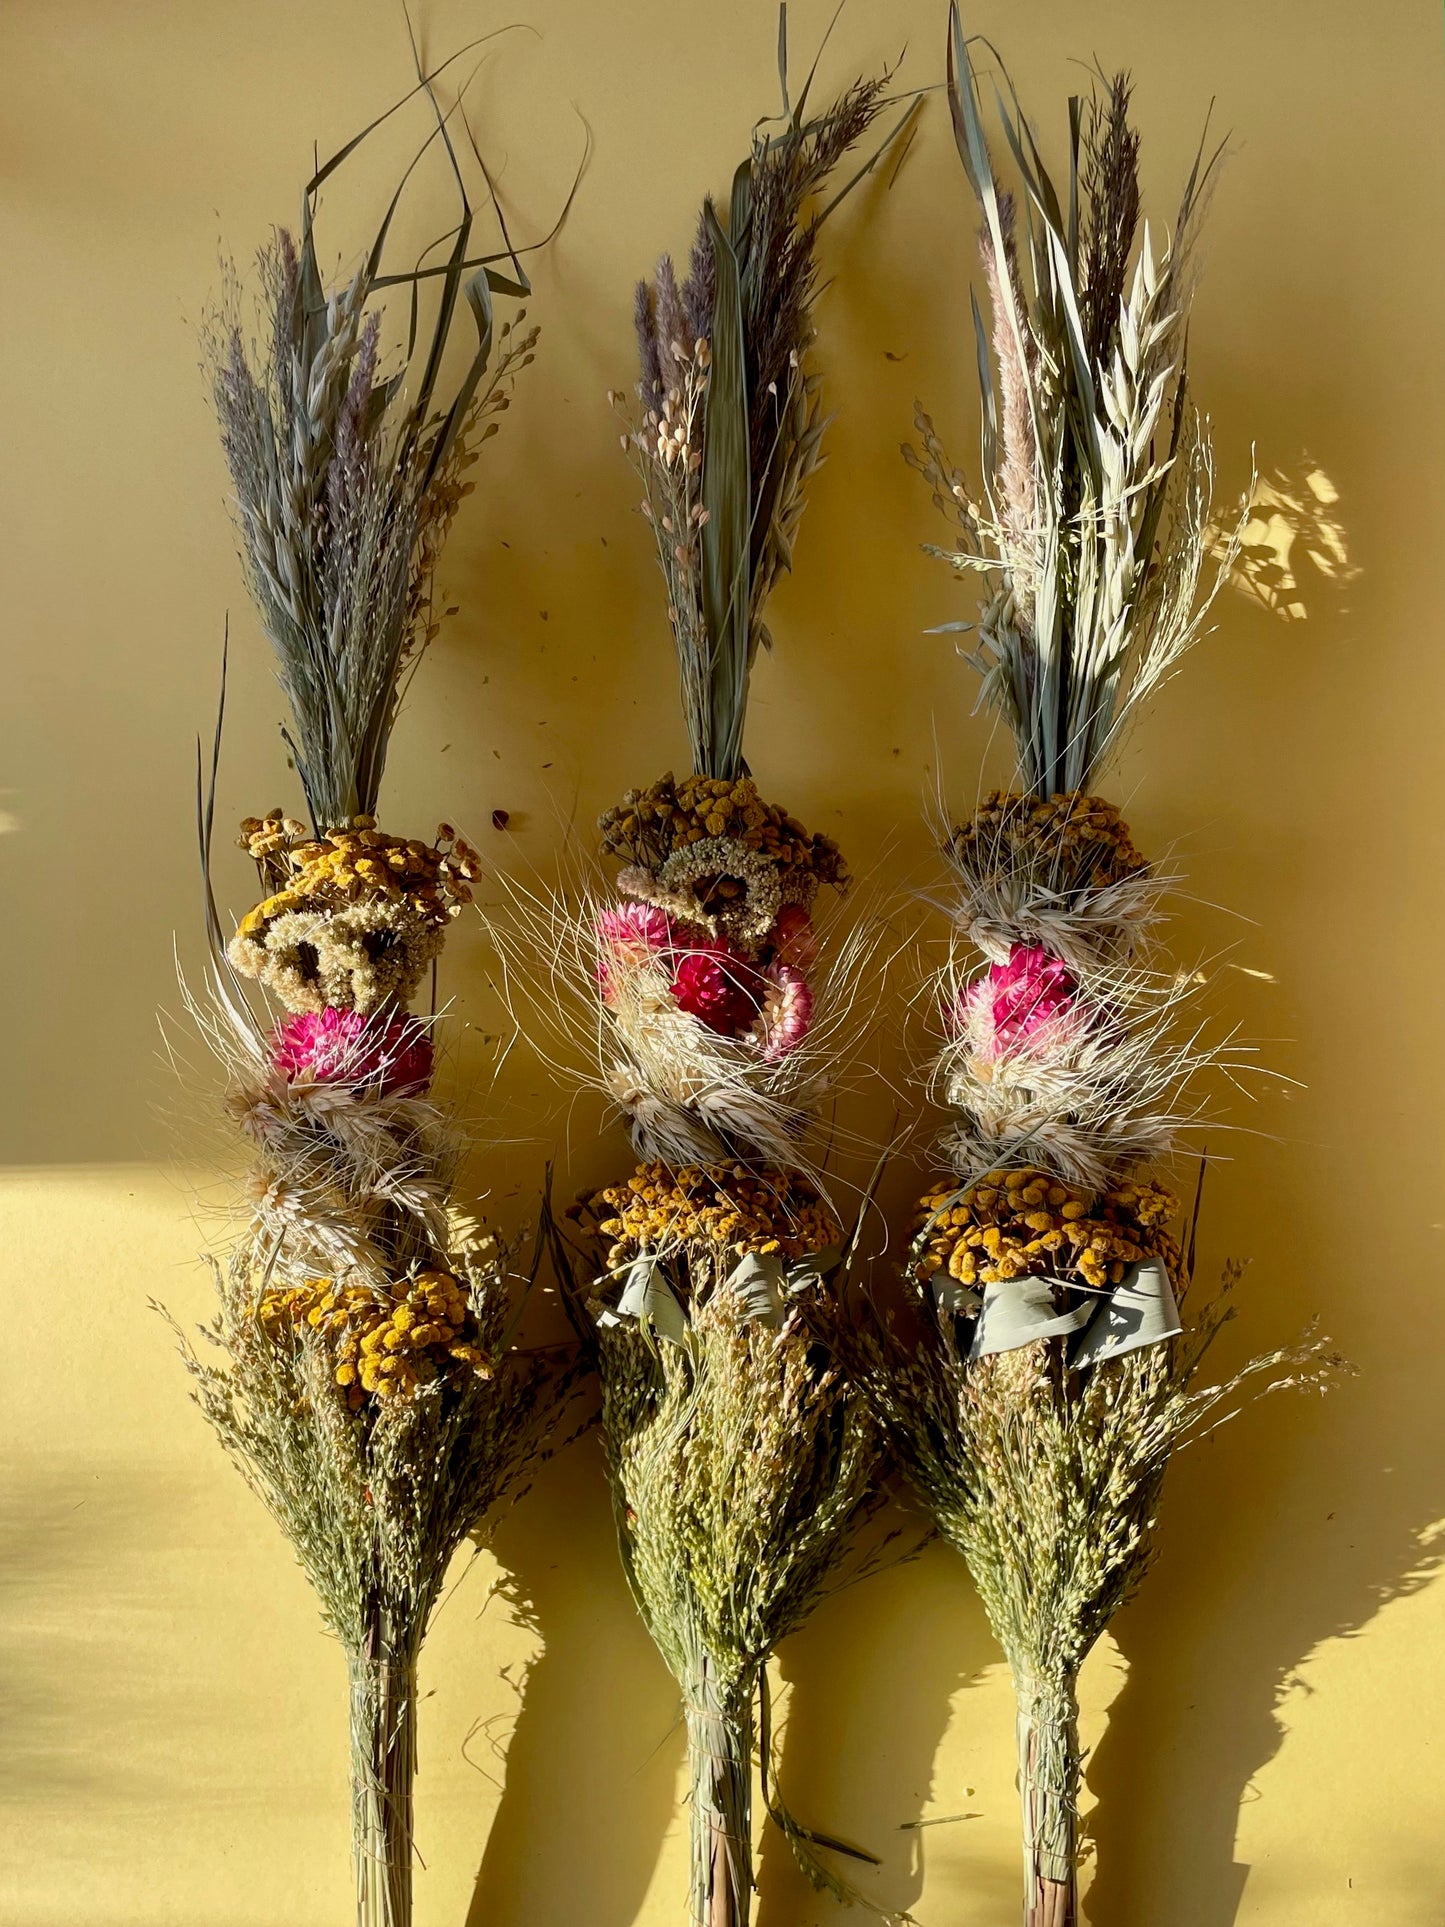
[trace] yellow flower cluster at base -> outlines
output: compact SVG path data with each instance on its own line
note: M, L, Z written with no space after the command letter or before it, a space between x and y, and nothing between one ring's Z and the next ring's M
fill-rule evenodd
M1145 1182L1129 1182L1099 1194L1081 1190L1035 1168L993 1172L962 1192L941 1188L923 1199L914 1248L913 1272L923 1282L942 1270L964 1286L1000 1282L1029 1275L1070 1275L1099 1290L1122 1281L1128 1268L1146 1257L1160 1257L1174 1276L1179 1274L1179 1252L1166 1226L1177 1212L1177 1200L1166 1190Z
M610 1187L572 1207L571 1214L591 1233L614 1240L607 1262L614 1267L627 1263L641 1251L668 1251L680 1245L697 1244L738 1252L776 1253L790 1260L813 1254L840 1242L843 1233L835 1215L810 1181L798 1173L779 1169L754 1170L744 1165L685 1166L673 1171L659 1162L641 1165L626 1183Z
M450 1272L432 1268L399 1282L389 1294L368 1287L340 1285L323 1277L265 1293L257 1306L257 1319L267 1336L275 1340L303 1325L315 1331L331 1353L335 1383L345 1389L350 1409L359 1410L370 1396L380 1400L403 1399L422 1387L464 1369L489 1378L492 1366L476 1341L478 1331L461 1282Z
M1080 792L1062 792L1046 798L997 790L986 797L969 823L953 831L947 852L963 870L977 875L1017 866L1056 872L1059 888L1102 887L1150 867L1134 845L1128 826L1113 803Z
M678 782L670 772L647 789L628 791L621 804L599 818L603 850L656 874L674 852L706 839L732 840L775 864L791 888L785 891L790 900L806 901L822 883L841 888L848 878L837 844L822 834L810 834L800 822L779 807L762 801L751 778L733 780L694 775Z

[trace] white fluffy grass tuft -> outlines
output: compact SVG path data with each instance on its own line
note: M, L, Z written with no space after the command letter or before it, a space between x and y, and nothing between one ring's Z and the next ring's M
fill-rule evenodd
M818 1113L860 1066L879 979L888 968L895 939L882 920L864 913L830 942L837 920L823 919L824 958L811 980L814 1013L807 1034L786 1056L771 1062L750 1042L718 1035L673 1005L662 972L642 967L630 975L625 995L614 1007L603 1003L598 986L597 918L619 901L598 868L574 852L573 871L557 888L538 878L500 877L501 902L481 912L496 960L498 993L516 1029L527 1036L559 1081L598 1092L624 1119L639 1160L714 1165L739 1157L818 1175ZM830 1145L841 1141L836 1126L829 1133Z

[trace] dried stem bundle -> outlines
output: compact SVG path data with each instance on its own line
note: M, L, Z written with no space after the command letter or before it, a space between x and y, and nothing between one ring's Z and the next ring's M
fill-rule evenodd
M536 337L506 327L490 386L494 292L527 292L515 252L469 259L473 217L442 107L417 64L463 207L445 268L385 274L381 262L400 187L360 270L329 293L322 284L313 229L318 191L358 143L350 142L307 185L299 244L282 232L260 258L267 347L248 352L237 320L213 333L214 395L236 494L243 558L291 710L290 743L315 831L277 810L241 825L264 894L227 941L211 886L211 851L225 684L207 791L199 769L197 800L210 958L205 991L185 1001L226 1074L225 1106L254 1154L243 1219L225 1265L213 1261L219 1312L203 1333L220 1357L204 1355L178 1332L197 1402L224 1448L285 1533L348 1660L358 1927L411 1927L417 1658L454 1552L522 1491L553 1436L576 1377L564 1354L518 1349L516 1331L530 1283L455 1199L460 1133L431 1092L434 1023L407 1012L476 876L476 855L444 825L434 845L381 832L372 813L405 680L434 631L433 573L477 444L489 435ZM382 373L380 291L410 290L411 338L400 368ZM459 384L443 396L439 371L461 299L475 318L479 343ZM415 392L402 389L416 347L419 288L437 278L437 312Z
M978 622L943 625L977 634L967 659L982 677L979 702L997 707L1014 733L1024 785L1041 796L1086 791L1137 712L1203 632L1211 602L1233 566L1244 511L1222 545L1209 525L1214 469L1207 428L1188 399L1186 352L1195 237L1218 157L1199 155L1186 183L1172 237L1158 247L1140 213L1137 135L1129 123L1130 85L1122 74L1070 109L1069 183L1056 188L1016 100L1000 101L1001 129L1020 176L1024 206L997 185L967 43L955 7L951 13L949 94L959 153L983 216L980 244L992 313L991 332L973 303L983 414L982 500L951 464L925 411L916 418L922 448L903 451L960 531L955 549L933 549L961 573L980 572L989 584ZM1209 586L1200 585L1211 548L1218 564Z
M653 527L680 668L682 704L697 773L732 780L744 771L742 747L750 671L759 645L771 646L762 611L779 575L790 569L809 476L818 467L827 420L820 414L820 377L805 370L817 285L816 240L821 224L897 135L912 109L862 169L820 211L807 211L842 160L892 103L888 74L858 80L819 114L806 115L813 74L789 104L785 32L779 41L783 107L777 120L760 123L750 154L734 175L728 207L704 201L686 278L680 282L670 256L660 259L654 281L638 283L635 312L641 367L639 410L623 438L643 483L643 512Z
M519 1499L548 1450L565 1387L554 1358L513 1347L517 1288L503 1252L452 1211L445 1275L463 1281L466 1341L481 1367L443 1373L404 1396L367 1400L359 1410L341 1384L330 1334L307 1322L274 1318L275 1279L308 1271L299 1238L238 1246L226 1267L216 1266L219 1314L202 1335L225 1359L213 1363L176 1330L199 1405L227 1453L281 1528L318 1595L325 1621L346 1653L350 1683L351 1784L358 1927L409 1927L412 1883L412 1785L416 1754L416 1667L425 1633L453 1555L467 1536L495 1523L502 1507Z
M1157 251L1140 213L1138 151L1125 75L1071 106L1068 189L1057 191L1011 89L998 96L1002 131L1023 188L1022 208L998 186L957 7L950 16L949 95L958 150L980 209L991 332L973 303L984 420L982 500L970 492L920 409L921 452L905 450L963 536L946 560L989 581L970 662L1015 736L1020 790L986 796L970 822L945 834L956 945L935 989L945 1037L927 1080L950 1120L942 1147L952 1172L923 1202L908 1277L918 1294L917 1328L905 1337L887 1320L859 1342L854 1364L876 1414L944 1534L966 1557L1016 1684L1027 1927L1072 1927L1077 1918L1079 1750L1075 1685L1082 1660L1147 1570L1162 1478L1175 1449L1223 1419L1247 1390L1326 1386L1342 1362L1314 1341L1257 1359L1223 1385L1196 1384L1229 1290L1184 1330L1179 1303L1193 1313L1194 1232L1183 1253L1168 1227L1174 1199L1138 1174L1143 1162L1167 1158L1198 1111L1200 1075L1241 1061L1237 1042L1211 1043L1186 1012L1196 974L1160 968L1155 950L1167 878L1138 851L1117 809L1090 791L1125 728L1199 635L1222 574L1201 590L1213 467L1206 432L1187 400L1185 360L1193 236L1214 163L1195 161L1173 239Z
M1077 1726L1077 1679L1083 1660L1148 1571L1163 1479L1174 1452L1228 1421L1248 1397L1291 1388L1323 1393L1346 1364L1313 1339L1260 1356L1220 1383L1198 1384L1203 1357L1233 1310L1229 1300L1242 1268L1229 1265L1220 1292L1202 1306L1181 1275L1180 1302L1194 1321L1184 1336L1129 1353L1083 1374L1071 1370L1062 1341L1046 1339L975 1361L956 1312L928 1293L920 1301L921 1330L904 1334L891 1323L856 1338L847 1362L944 1537L964 1556L1010 1667L1016 1696L1026 1884L1024 1914L1027 1927L1067 1927L1077 1919L1078 1811L1081 1759Z
M752 1756L768 1750L754 1715L772 1648L804 1618L871 1505L878 1432L832 1359L830 1281L840 1267L842 1230L810 1167L811 1110L834 1071L848 1004L825 1010L812 908L818 890L846 882L837 848L761 797L742 760L747 690L771 586L786 567L823 431L817 378L806 373L819 225L848 188L818 213L809 203L887 104L886 77L858 82L818 115L788 98L785 11L779 45L784 107L736 172L726 212L706 201L686 282L666 258L637 295L641 410L623 441L640 473L668 595L695 773L631 792L601 820L605 850L623 863L610 901L563 906L513 893L535 960L508 974L529 1003L588 1001L578 1032L597 1043L597 1076L629 1118L640 1169L584 1206L593 1289L579 1299L578 1329L596 1334L605 1444L622 1557L641 1611L685 1699L692 1778L692 1918L698 1927L746 1927L752 1901ZM810 1877L838 1892L806 1834L770 1803ZM857 980L858 946L842 961L842 982Z
M692 1845L691 1919L710 1927L743 1927L749 1918L752 1886L753 1761L759 1738L754 1711L771 1651L809 1616L862 1524L875 1508L879 1442L873 1422L842 1376L827 1343L833 1312L821 1295L793 1305L777 1328L759 1322L725 1285L715 1250L689 1250L683 1265L693 1292L693 1310L682 1344L660 1341L651 1327L612 1326L601 1331L604 1439L625 1570L640 1612L682 1692L688 1727ZM805 1872L838 1891L795 1826L787 1829Z

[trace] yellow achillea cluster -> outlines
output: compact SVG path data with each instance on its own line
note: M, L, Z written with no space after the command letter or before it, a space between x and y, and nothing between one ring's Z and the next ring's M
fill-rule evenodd
M270 894L245 916L227 949L236 970L261 980L290 1011L317 1011L330 1007L372 1011L389 1001L407 1003L440 950L448 923L471 898L470 882L478 874L479 858L447 825L440 826L436 846L383 834L368 815L314 840L279 811L243 822L242 844L254 857Z
M359 1411L369 1396L384 1400L403 1397L461 1368L490 1377L490 1363L477 1342L477 1327L460 1280L447 1271L431 1268L401 1281L387 1294L368 1287L340 1285L325 1277L265 1293L258 1304L257 1317L268 1337L277 1338L302 1324L317 1332L333 1357L335 1382L346 1390L349 1407Z
M1072 1275L1098 1290L1122 1281L1128 1267L1146 1257L1158 1257L1177 1276L1180 1256L1167 1226L1177 1211L1177 1200L1164 1189L1146 1182L1126 1182L1101 1194L1077 1189L1040 1170L1023 1169L989 1173L977 1184L961 1192L940 1189L922 1200L914 1250L914 1274L924 1281L941 1270L965 1286L998 1282L1030 1275Z
M626 1183L607 1188L573 1207L572 1213L589 1231L614 1240L608 1261L615 1268L644 1251L667 1251L681 1244L713 1245L725 1251L775 1253L790 1260L822 1251L842 1240L841 1226L814 1186L801 1174L780 1169L753 1170L743 1165L685 1166L673 1171L660 1163L642 1164Z
M810 834L799 821L780 808L762 801L751 778L729 780L695 775L678 782L670 772L647 789L627 791L620 805L599 818L603 850L656 874L674 852L705 839L730 840L771 861L794 887L786 892L790 900L801 901L823 883L841 888L847 881L845 865L835 842L822 834Z
M271 889L269 895L243 918L238 935L251 938L280 915L305 909L341 910L362 902L382 902L405 906L432 924L443 924L471 900L470 882L478 875L480 858L448 825L440 825L436 846L380 832L372 816L357 816L349 826L329 831L319 839L305 839L304 829L277 809L264 818L243 820L241 844L252 855Z
M1134 847L1128 826L1113 803L1079 792L1062 792L1046 798L997 790L987 796L969 823L953 831L948 848L953 859L968 872L985 875L999 868L1045 868L1056 875L1059 888L1102 887L1149 867L1146 858Z

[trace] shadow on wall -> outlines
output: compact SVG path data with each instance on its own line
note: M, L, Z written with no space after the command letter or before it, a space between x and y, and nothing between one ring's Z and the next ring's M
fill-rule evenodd
M1367 928L1375 889L1398 905L1407 850L1357 870L1369 818L1330 843L1328 871L1320 877L1319 814L1357 786L1367 755L1349 724L1354 637L1343 590L1358 574L1327 474L1309 461L1256 484L1234 588L1287 624L1309 623L1297 646L1278 649L1231 597L1217 607L1223 649L1248 651L1249 675L1208 679L1197 691L1193 743L1178 737L1186 766L1218 744L1219 772L1207 786L1229 818L1228 892L1236 904L1278 907L1263 938L1284 961L1289 1024L1313 1044L1312 1084L1282 1143L1256 1143L1227 1187L1222 1228L1256 1259L1245 1281L1230 1363L1314 1314L1363 1373L1315 1407L1286 1396L1247 1412L1216 1441L1185 1452L1165 1483L1159 1566L1111 1630L1129 1671L1088 1772L1097 1860L1084 1911L1109 1927L1147 1927L1166 1906L1170 1927L1229 1927L1239 1918L1251 1867L1236 1856L1241 1814L1290 1731L1290 1702L1309 1692L1310 1657L1329 1642L1358 1636L1388 1603L1418 1591L1440 1571L1438 1523L1445 1512L1445 1448L1436 1375L1440 1333L1430 1216L1438 1187L1433 1148L1392 1126L1430 1103L1430 1065L1401 1060L1380 1117L1359 1099L1398 1047L1393 1006L1366 999L1351 1007L1348 947L1317 946L1316 931ZM1385 1226L1374 1258L1340 1235L1385 1172L1405 1207ZM1445 1878L1400 1869L1401 1888L1417 1918L1437 1918L1445 1904ZM1403 1013L1419 990L1405 964L1391 986ZM1258 778L1247 809L1232 806L1252 770ZM1329 891L1310 915L1307 890ZM1378 1287L1390 1290L1388 1321Z
M676 1823L675 1786L684 1743L676 1689L631 1602L616 1553L608 1492L595 1433L569 1448L544 1474L526 1500L498 1529L492 1549L514 1582L517 1610L545 1643L521 1685L519 1710L506 1751L504 1786L479 1865L465 1927L529 1927L529 1922L574 1918L579 1896L585 1895L588 1927L630 1927L638 1916L665 1836ZM595 1593L576 1584L578 1571L604 1576Z
M1288 1733L1290 1697L1308 1690L1308 1658L1325 1641L1357 1636L1389 1601L1417 1591L1440 1570L1441 1549L1423 1520L1445 1511L1442 1454L1422 1455L1417 1404L1407 1426L1396 1463L1418 1469L1394 1477L1379 1453L1385 1420L1360 1388L1346 1384L1312 1415L1278 1408L1244 1417L1228 1446L1202 1447L1199 1463L1176 1467L1165 1500L1165 1542L1159 1569L1112 1629L1129 1671L1087 1776L1098 1802L1092 1827L1098 1860L1087 1902L1088 1917L1111 1927L1144 1927L1168 1895L1170 1927L1229 1927L1237 1920L1250 1868L1234 1856L1241 1809L1254 1797L1253 1778L1277 1755ZM1436 1869L1429 1889L1412 1890L1421 1918L1436 1918L1445 1899L1445 1880Z
M914 1557L845 1588L819 1608L803 1636L783 1645L778 1669L787 1687L778 1704L784 1722L776 1791L799 1824L866 1850L882 1861L877 1870L823 1849L818 1859L861 1895L866 1906L891 1916L913 1907L923 1891L926 1833L918 1826L933 1791L936 1753L948 1724L953 1697L999 1658L961 1559L936 1541ZM812 1890L779 1828L760 1820L759 1911L769 1922L802 1922L843 1916L836 1903ZM913 1511L898 1519L904 1544L915 1543L927 1524ZM941 1795L950 1808L969 1805L961 1786ZM1001 1904L1014 1896L1000 1882Z
M82 1615L67 1623L44 1609L57 1593L76 1598L93 1589L97 1598L117 1552L143 1515L140 1507L94 1506L84 1518L85 1497L76 1498L77 1481L63 1472L21 1460L21 1478L8 1477L0 1494L0 1675L6 1683L0 1701L0 1793L8 1800L25 1801L38 1793L70 1800L84 1800L105 1788L111 1769L94 1747L76 1747L77 1727L100 1723L78 1690L56 1691L51 1681L73 1681L79 1654L87 1643L89 1627Z

